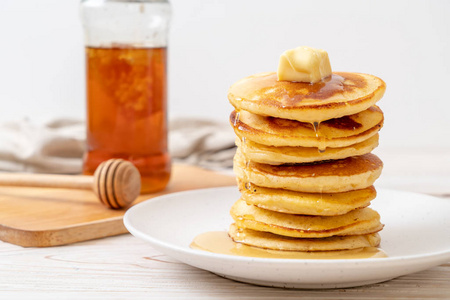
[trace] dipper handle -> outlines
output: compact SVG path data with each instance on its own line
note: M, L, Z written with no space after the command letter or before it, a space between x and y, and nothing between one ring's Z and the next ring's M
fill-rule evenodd
M93 180L93 176L81 176L63 175L41 174L19 173L0 173L0 186L10 186L33 187L63 188L76 189L85 189L89 190L92 188Z
M130 162L122 159L111 159L100 164L93 176L54 175L46 174L12 173L0 173L0 186L7 186L36 187L61 188L76 189L93 190L101 202L109 208L118 209L125 207L135 200L138 196L140 192L140 174L136 167Z

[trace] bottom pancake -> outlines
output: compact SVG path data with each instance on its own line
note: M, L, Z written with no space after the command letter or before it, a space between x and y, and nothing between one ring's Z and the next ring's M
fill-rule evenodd
M236 242L242 243L251 246L267 249L289 251L325 251L346 250L367 247L375 247L379 245L381 240L379 234L377 233L353 236L336 236L324 238L293 238L274 234L267 232L255 231L255 230L239 228L234 224L231 224L229 231L229 236Z

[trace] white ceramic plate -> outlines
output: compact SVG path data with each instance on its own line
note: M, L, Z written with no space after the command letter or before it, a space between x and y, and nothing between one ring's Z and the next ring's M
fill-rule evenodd
M228 211L240 195L236 187L226 187L176 193L158 197L136 205L128 210L124 218L125 227L135 236L149 242L156 249L182 262L217 274L221 276L239 281L261 285L294 288L335 288L359 286L388 280L403 275L423 270L450 261L450 201L425 195L382 189L378 189L378 195L371 206L379 212L385 227L381 232L382 242L381 247L389 254L388 258L337 260L305 260L254 258L225 255L191 249L189 245L197 234L210 231L227 231L232 221Z

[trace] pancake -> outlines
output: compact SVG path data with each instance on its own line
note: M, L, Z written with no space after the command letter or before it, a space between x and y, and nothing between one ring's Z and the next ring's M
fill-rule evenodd
M384 118L383 113L377 106L373 106L365 110L356 114L322 122L315 128L313 124L309 123L271 117L266 117L248 112L249 111L232 112L230 116L230 121L237 136L243 138L265 145L274 146L315 147L323 150L328 147L344 147L359 143L377 134L382 127Z
M256 230L238 228L235 224L231 224L229 231L229 236L236 242L242 243L251 246L267 249L289 251L330 251L352 249L356 249L364 247L377 247L380 243L380 237L378 233L354 236L336 236L325 238L292 238L278 235L267 232L255 231Z
M277 81L277 73L269 72L254 75L241 79L230 87L228 94L229 102L238 110L245 110L255 114L305 122L319 122L357 113L368 108L381 99L385 91L386 85L381 79L372 75L359 73L335 72L330 76L314 84L302 82Z
M285 165L271 165L245 161L238 148L234 160L234 171L237 177L240 181L254 185L271 188L276 188L309 193L336 193L367 188L372 185L381 173L383 165L382 161L375 155L370 153L360 156L351 157L344 159L311 164Z
M379 135L377 134L362 142L345 147L337 148L328 148L324 151L319 151L318 148L310 147L294 147L284 146L278 147L259 144L247 139L244 139L244 144L238 137L236 140L236 144L240 149L242 154L246 160L273 165L307 163L319 161L343 159L352 156L362 155L370 152L378 146Z
M380 231L384 226L380 223L380 215L375 211L369 208L365 208L354 210L346 214L337 216L317 216L297 215L281 213L263 209L249 204L242 200L238 200L234 204L231 209L230 213L237 227L260 231L269 232L280 235L299 238L320 238L334 236L359 235L373 233Z
M279 189L266 188L254 185L249 189L245 188L243 183L239 181L239 188L242 195L241 199L248 203L264 209L275 211L283 213L311 215L332 216L345 214L352 210L360 208L367 207L376 196L376 191L373 186L363 189L340 193L307 193L297 192Z

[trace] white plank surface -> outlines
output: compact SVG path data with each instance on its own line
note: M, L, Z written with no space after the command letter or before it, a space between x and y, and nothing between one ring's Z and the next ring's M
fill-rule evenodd
M421 272L401 277L387 282L356 288L328 290L288 290L255 286L224 279L208 272L194 268L176 261L160 253L144 242L130 235L124 235L59 247L43 248L25 248L0 242L0 299L78 299L82 298L97 299L275 299L283 298L356 299L450 299L450 262ZM429 193L446 197L450 202L450 151L442 151L435 153L419 151L406 155L402 152L382 152L378 154L384 161L385 167L379 186Z
M288 298L301 296L316 297L322 299L341 297L348 299L375 299L379 298L446 299L450 298L450 263L445 264L422 272L405 276L383 283L356 288L329 290L288 290L254 286L224 279L208 272L191 267L176 261L151 248L148 244L127 234L119 236L65 246L48 248L25 248L5 243L0 243L0 299L30 298L61 299L77 299L81 298L100 299L148 298L161 299L266 299L283 297Z

